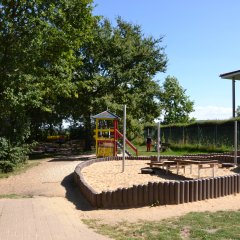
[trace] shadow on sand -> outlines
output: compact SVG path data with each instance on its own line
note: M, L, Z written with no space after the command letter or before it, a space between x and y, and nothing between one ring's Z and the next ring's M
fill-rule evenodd
M71 202L75 205L76 209L84 211L90 211L98 209L93 207L90 204L81 193L78 187L74 181L74 173L71 173L62 180L61 184L66 190L66 196L67 200ZM178 181L185 180L191 180L183 176L177 175L170 172L169 171L166 175L166 171L157 169L156 168L154 172L155 177L156 175L166 180L174 180Z
M235 173L240 174L240 166L239 166L237 167L235 167L234 169L230 170Z
M96 208L93 208L84 197L80 192L76 185L74 181L74 177L73 173L71 173L62 180L61 184L66 190L66 196L67 200L73 203L78 210L87 211L96 210Z
M188 178L182 175L180 175L176 174L172 172L171 171L170 169L167 173L165 169L155 168L153 168L154 172L155 173L149 175L156 176L167 181L169 180L176 181L193 180L192 178ZM140 172L139 174L141 174Z

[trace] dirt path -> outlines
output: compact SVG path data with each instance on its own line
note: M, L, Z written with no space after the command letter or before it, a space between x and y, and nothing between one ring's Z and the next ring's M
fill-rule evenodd
M52 161L49 159L41 161L41 164L28 170L27 172L4 179L0 179L0 196L14 194L19 195L20 199L12 199L6 198L0 199L0 239L9 240L59 240L87 240L91 239L104 240L109 238L95 233L82 223L80 216L76 210L76 206L80 206L83 210L88 209L88 204L82 199L80 205L77 199L81 198L74 187L72 174L77 164L81 161ZM29 198L23 198L20 196L26 196Z
M147 207L128 209L100 210L93 209L86 201L73 183L72 173L77 165L81 161L59 161L43 160L41 164L29 170L25 173L5 179L0 179L0 195L14 193L20 195L34 196L33 201L36 197L41 199L44 195L45 202L49 201L50 206L58 205L69 210L72 214L77 215L79 219L89 219L93 218L102 220L108 223L114 223L125 220L126 221L149 220L159 220L170 217L179 216L194 211L207 211L230 210L236 210L240 209L240 194L216 199L212 199L204 201L178 205L168 206ZM51 200L55 203L50 204Z
M26 172L22 174L3 179L0 179L0 195L7 194L12 194L12 193L20 195L34 196L61 197L65 197L66 192L66 188L65 186L68 182L68 176L74 171L75 167L81 161L56 161L49 159L41 160L41 164L35 167L31 168Z
M106 240L107 238L98 234L87 228L87 226L83 224L79 216L75 210L73 204L72 204L64 198L60 197L36 197L32 198L10 199L0 199L0 239L3 240L90 240Z

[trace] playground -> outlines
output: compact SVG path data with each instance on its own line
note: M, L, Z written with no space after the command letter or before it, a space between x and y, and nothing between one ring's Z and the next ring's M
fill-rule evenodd
M229 153L221 154L206 154L179 156L160 156L160 144L161 140L160 129L160 124L158 124L157 145L157 156L146 157L142 156L138 156L138 151L126 138L126 106L123 107L123 134L118 131L118 123L119 117L107 110L92 117L96 120L95 138L96 142L96 158L84 163L78 165L74 172L74 178L79 190L92 206L98 208L128 208L155 205L176 205L185 203L202 201L208 199L218 198L239 193L240 191L240 181L239 168L235 163L237 159ZM126 149L126 144L135 149L136 157L133 157ZM121 136L123 139L122 143L118 142ZM118 155L121 148L121 156Z
M4 179L0 179L1 188L0 193L5 198L11 196L22 199L4 199L0 200L0 208L3 214L0 217L1 223L0 227L4 228L5 221L14 222L9 227L13 234L20 229L24 234L35 235L43 231L42 226L47 230L46 234L53 232L57 237L59 225L62 230L61 234L65 235L72 234L72 239L76 239L75 236L84 231L86 239L105 239L104 237L96 235L80 222L80 220L96 219L107 224L115 224L123 221L134 222L141 220L156 221L172 217L181 216L191 212L234 210L239 210L240 195L235 192L239 190L239 169L232 166L225 167L217 166L214 173L214 179L212 168L201 168L201 179L199 179L199 170L198 165L187 166L179 169L176 166L167 170L163 168L155 169L154 174L143 174L140 170L150 166L146 164L155 161L145 157L132 157L131 161L126 156L125 163L125 170L122 172L122 157L115 156L114 160L112 156L115 150L117 156L118 150L114 148L114 131L105 127L106 142L103 136L104 131L98 135L100 142L97 148L99 155L96 159L91 155L81 160L75 156L72 158L68 157L41 160L38 166L36 166L24 173ZM140 208L134 206L111 208L106 207L102 208L97 208L91 205L84 194L78 191L86 188L80 188L73 183L74 171L81 165L86 165L81 170L81 179L99 194L122 189L126 193L131 186L143 186L143 192L140 188L141 195L145 190L146 195L153 190L148 192L146 186L152 186L152 189L161 182L162 186L169 185L169 190L163 194L169 194L175 186L179 186L181 191L181 185L174 185L177 182L181 183L186 182L190 183L185 188L190 193L194 188L196 183L203 188L201 191L206 191L205 195L200 201L195 198L201 195L188 194L188 203L179 198L179 204L160 204L156 201L152 201L151 204L142 204ZM20 226L16 225L14 221L6 216L11 216L17 219L21 219L23 212L29 213L28 222L23 221ZM68 220L65 225L61 225L66 212L68 213ZM74 231L70 226L75 222L79 223ZM7 236L8 232L3 231L0 236ZM28 224L36 226L33 228L25 228ZM115 197L116 195L106 194L105 197ZM41 212L42 208L47 208L48 212ZM225 158L232 158L228 154ZM204 156L197 156L199 160ZM215 192L215 186L219 186ZM55 225L51 219L55 219ZM187 158L194 158L192 155ZM215 157L224 157L216 155ZM60 211L64 208L64 212ZM101 159L105 161L98 161ZM121 134L117 137L120 138Z
M121 161L113 161L99 162L91 165L83 169L83 174L84 178L87 182L91 186L98 192L111 190L115 190L118 188L126 188L130 187L134 185L146 184L149 182L159 182L180 181L198 178L198 169L196 165L192 165L192 174L190 171L190 167L186 168L185 174L183 169L181 169L178 175L176 169L171 170L167 175L165 171L160 170L155 172L155 174L141 174L141 169L146 167L146 165L150 160L126 160L126 167L123 173L121 171ZM229 168L216 168L216 177L231 175L236 174L233 167ZM212 176L212 171L209 167L205 169L201 170L201 178L207 178Z
M139 220L160 220L171 217L181 216L192 211L196 212L209 211L213 212L217 211L234 210L239 210L240 194L227 196L215 199L208 199L201 201L176 205L166 205L153 207L147 206L139 208L115 209L97 209L92 207L79 192L73 184L72 173L76 165L85 161L52 161L51 159L41 160L40 164L19 175L14 176L0 180L1 187L0 192L1 195L10 196L10 194L15 194L21 198L21 196L27 196L21 199L4 199L0 200L0 209L8 208L8 211L2 211L1 222L0 227L4 227L4 218L9 215L8 221L12 222L11 229L21 231L23 226L24 231L33 233L39 231L36 228L43 226L53 227L58 224L57 229L61 226L64 231L67 225L63 228L61 219L66 212L69 219L68 224L78 224L79 219L98 219L104 222L113 224L117 222L125 221L136 222ZM15 224L15 219L21 219L21 209L28 213L30 218L24 220L20 226ZM48 211L41 212L40 217L33 212L31 217L32 205L35 210L47 207ZM31 220L31 225L36 227L25 228L23 224L28 224ZM106 171L111 172L111 163L108 162ZM18 207L18 211L14 214L8 214L16 208L14 206ZM95 165L95 171L101 171L102 167ZM128 175L128 169L134 170L128 166L125 175ZM107 177L101 174L102 179ZM109 184L113 184L113 181L109 181ZM84 227L85 235L87 230ZM92 240L97 238L88 238ZM38 222L34 222L37 218ZM19 209L19 204L22 206ZM9 220L12 216L12 221ZM55 221L52 220L54 216ZM48 233L45 228L46 234Z

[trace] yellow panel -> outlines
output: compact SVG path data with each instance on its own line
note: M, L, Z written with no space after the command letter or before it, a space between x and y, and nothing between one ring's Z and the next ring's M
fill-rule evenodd
M106 140L113 141L114 139L115 138L102 137L98 137L97 140Z
M98 131L103 132L110 132L108 131L113 132L114 132L114 129L96 129L98 130L94 130L94 132Z
M97 152L97 156L99 157L112 156L113 156L113 148L103 147L99 147Z

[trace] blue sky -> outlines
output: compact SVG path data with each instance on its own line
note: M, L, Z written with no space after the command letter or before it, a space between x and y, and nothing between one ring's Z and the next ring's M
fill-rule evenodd
M199 119L227 119L231 117L232 113L232 88L231 81L220 79L219 74L234 71L240 69L240 41L239 20L240 0L234 0L177 0L95 0L93 4L97 5L94 10L94 15L101 15L107 18L114 24L117 16L121 16L125 20L142 26L143 33L147 36L152 36L156 38L164 36L163 44L162 45L166 47L165 51L169 60L166 73L160 73L155 78L163 82L166 76L170 75L176 77L179 81L181 86L186 89L186 93L195 104L195 112L191 115ZM240 105L240 81L236 83L236 106Z

